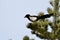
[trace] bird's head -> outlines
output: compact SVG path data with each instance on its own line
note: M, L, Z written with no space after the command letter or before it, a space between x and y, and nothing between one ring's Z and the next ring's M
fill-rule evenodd
M30 15L31 14L26 14L24 18L28 18Z

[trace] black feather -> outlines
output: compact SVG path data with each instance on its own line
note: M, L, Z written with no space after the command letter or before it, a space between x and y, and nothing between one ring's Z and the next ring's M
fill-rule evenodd
M53 14L45 14L47 15L39 16L38 15L38 19L42 19L51 17Z
M34 22L40 20L38 19L43 19L51 17L53 14L48 14L41 16L30 16L28 13L25 17L29 19L30 21ZM34 21L29 18L31 17L35 17L38 18Z

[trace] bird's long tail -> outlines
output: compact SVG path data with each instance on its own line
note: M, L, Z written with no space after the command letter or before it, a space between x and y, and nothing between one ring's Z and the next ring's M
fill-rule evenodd
M41 19L42 19L51 17L53 14L48 14L44 15L39 17Z

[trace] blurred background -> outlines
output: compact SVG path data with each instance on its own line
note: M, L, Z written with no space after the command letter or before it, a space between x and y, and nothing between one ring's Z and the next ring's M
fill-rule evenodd
M29 20L24 18L25 15L28 14L34 15L38 15L39 12L42 12L47 13L47 8L50 7L49 0L0 0L0 40L23 40L23 37L26 35L30 37L30 38L34 38L36 40L41 40L39 38L34 35L31 34L31 30L26 28L26 26L30 21Z

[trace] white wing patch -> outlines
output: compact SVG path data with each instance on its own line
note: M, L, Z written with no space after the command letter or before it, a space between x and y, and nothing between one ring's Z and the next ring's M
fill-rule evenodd
M38 18L35 17L30 17L30 20L34 21Z

